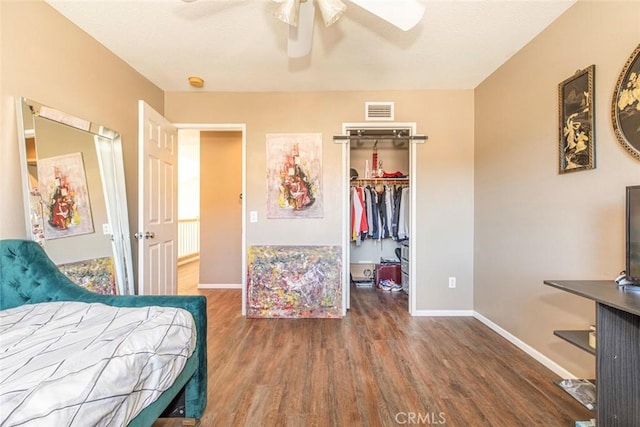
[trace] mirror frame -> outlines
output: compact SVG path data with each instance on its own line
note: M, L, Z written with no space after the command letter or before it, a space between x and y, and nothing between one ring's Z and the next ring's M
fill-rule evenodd
M102 183L106 206L108 222L111 228L110 238L114 262L114 272L118 295L135 295L135 289L129 224L124 173L124 166L121 135L117 132L104 126L75 117L24 97L17 97L16 102L16 113L22 181L23 198L26 233L27 237L39 242L46 249L44 240L34 234L31 217L30 186L27 151L27 138L35 135L35 117L39 116L48 120L86 132L94 137L100 169L100 176ZM25 117L25 112L27 108L31 111L31 117ZM33 123L30 128L26 127L29 123Z

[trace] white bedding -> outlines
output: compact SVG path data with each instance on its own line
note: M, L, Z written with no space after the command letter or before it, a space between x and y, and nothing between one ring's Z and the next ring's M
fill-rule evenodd
M119 308L96 303L64 302L53 302L21 306L0 312L0 426L124 426L171 385L182 370L195 345L196 333L192 315L186 310L168 307Z

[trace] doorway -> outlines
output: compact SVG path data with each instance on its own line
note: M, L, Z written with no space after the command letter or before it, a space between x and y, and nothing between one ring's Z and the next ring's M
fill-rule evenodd
M245 202L242 196L245 192L246 160L245 124L175 124L179 131L179 145L181 135L197 136L199 146L197 163L200 167L197 181L199 202L196 216L199 221L199 258L188 268L182 268L188 278L197 275L197 289L235 288L244 289L246 281L245 226ZM192 188L178 190L190 192ZM198 273L193 272L195 264ZM244 302L242 309L244 315Z
M352 167L351 162L352 145L358 138L358 130L362 131L360 135L367 133L374 135L378 132L382 134L393 133L394 130L402 130L408 138L404 139L407 146L408 156L406 176L408 187L406 194L409 200L408 213L408 228L409 238L404 242L401 259L401 280L405 281L406 285L403 290L408 296L408 310L411 315L416 311L415 278L415 251L416 243L413 237L417 235L415 208L416 192L416 183L414 178L416 174L416 139L411 138L416 136L416 123L398 123L393 122L384 124L376 123L343 123L343 138L333 138L337 142L343 143L342 156L342 177L343 187L342 191L343 219L342 229L343 233L343 282L345 286L343 305L343 316L351 304L352 265L351 258L351 252L353 233L351 218L352 187L351 174ZM380 262L382 258L388 258L381 252L382 256L372 262L372 268L376 268L376 261ZM363 178L365 177L364 165L353 165L361 169ZM384 179L380 179L376 184L384 184ZM369 163L369 168L373 170L373 166ZM372 177L368 172L366 178Z

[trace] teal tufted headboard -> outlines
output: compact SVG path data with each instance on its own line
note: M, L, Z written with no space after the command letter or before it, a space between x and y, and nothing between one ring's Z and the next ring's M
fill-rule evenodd
M38 244L32 241L14 240L2 240L0 244L0 309L6 309L16 307L24 304L65 300L80 300L88 302L100 301L97 295L74 284L63 274L57 268Z
M191 312L196 324L197 340L194 355L197 359L198 367L185 388L185 415L190 418L201 418L206 405L207 389L207 321L206 298L202 296L123 296L103 295L94 293L74 284L61 272L36 242L28 240L0 240L0 309L7 309L26 304L56 301L73 301L96 302L119 307L166 306L183 308Z

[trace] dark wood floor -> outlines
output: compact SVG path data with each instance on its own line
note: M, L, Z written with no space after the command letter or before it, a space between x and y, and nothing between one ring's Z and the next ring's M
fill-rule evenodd
M576 420L586 420L595 416L553 384L556 375L473 318L461 317L430 318L409 316L406 308L407 298L404 293L383 293L371 288L352 288L352 307L345 319L248 319L241 316L241 290L195 290L208 297L208 404L199 426L389 426L410 424L460 426L573 426Z

